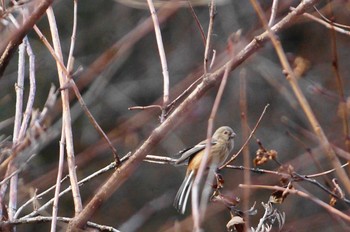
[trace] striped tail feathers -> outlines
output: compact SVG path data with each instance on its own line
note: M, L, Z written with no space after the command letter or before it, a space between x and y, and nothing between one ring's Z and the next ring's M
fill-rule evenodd
M182 214L186 213L185 212L188 199L194 180L194 171L192 170L185 178L180 187L175 197L173 205L177 210L179 212Z

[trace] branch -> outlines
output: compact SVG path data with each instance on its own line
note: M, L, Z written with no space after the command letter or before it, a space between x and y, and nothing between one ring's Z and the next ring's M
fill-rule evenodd
M53 3L53 0L38 0L32 3L35 7L33 12L32 13L23 24L20 28L15 31L10 37L1 42L0 49L0 55L1 53L0 62L0 76L1 78L14 52L22 41L24 37L25 37L29 30L31 30L33 27L39 20L46 11L49 6Z
M147 1L153 21L156 38L159 53L162 67L163 79L163 106L161 118L161 122L163 122L165 118L166 110L169 100L169 75L164 47L158 19L154 5L152 0L147 0Z
M9 221L0 221L0 228L6 227L7 225L34 224L49 222L53 221L52 220L52 217L39 216L32 218L20 219ZM91 222L87 222L87 226L91 228L97 229L100 231L104 231L119 232L119 230L115 229L112 227L98 224ZM68 223L73 219L66 217L57 217L57 221Z
M69 100L69 94L67 89L61 91L62 105L62 128L64 129L66 146L68 166L70 181L72 188L72 192L75 210L76 215L82 210L82 203L78 183L77 176L75 168L75 160L73 140L73 135L71 121L71 116ZM48 7L47 14L52 38L55 52L58 56L59 60L63 63L63 57L55 18L53 10L51 7ZM67 82L69 78L65 75L63 70L57 61L56 62L59 80L61 89Z
M332 207L326 203L313 196L309 195L306 193L295 189L285 188L277 186L256 185L248 185L240 184L239 187L244 188L263 189L267 189L271 190L280 191L297 195L310 200L314 202L320 206L324 208L332 214L336 215L349 222L350 222L350 216L349 216L338 210Z
M220 80L227 65L223 65L222 67L207 76L205 81L199 84L196 88L179 106L159 127L155 128L148 138L135 152L125 164L118 168L102 186L98 188L97 192L80 214L79 214L69 223L68 231L73 231L77 228L83 228L86 223L107 198L109 198L132 174L139 166L142 161L146 156L175 126L179 124L180 120L184 118L203 95L210 89L214 87L216 83ZM239 53L233 59L227 62L232 62L230 70L233 70L260 48L264 42L268 41L268 33L266 31L253 40ZM309 1L303 1L295 10L291 12L274 26L272 29L276 33L285 27L303 13L311 6L318 2L318 0L311 0Z

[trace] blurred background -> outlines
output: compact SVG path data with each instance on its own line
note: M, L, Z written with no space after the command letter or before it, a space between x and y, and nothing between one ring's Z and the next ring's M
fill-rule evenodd
M78 20L75 53L75 71L79 67L86 69L118 41L126 47L122 54L110 60L111 64L106 66L101 74L87 80L77 79L82 95L93 115L112 141L120 155L135 151L159 124L160 111L156 109L129 111L128 107L161 104L163 83L161 66L153 30L136 33L137 37L122 39L150 16L146 1L140 0L101 1L85 0L78 3ZM285 77L272 44L268 43L231 73L215 121L215 128L224 125L232 127L237 135L235 153L242 145L242 118L240 105L241 93L245 93L247 100L247 118L250 128L254 126L265 106L270 105L249 146L250 160L254 158L258 146L255 140L259 139L266 149L276 149L280 163L291 164L299 174L311 174L330 169L330 163L312 135L312 130ZM324 26L301 16L298 21L293 22L278 35L294 69L303 67L298 81L324 131L332 143L345 150L344 118L341 112L348 109L350 53L350 40L348 35L333 33ZM185 174L185 168L144 162L124 185L107 200L93 217L92 221L126 231L184 231L192 231L190 209L182 216L172 207L172 202ZM184 7L162 9L168 14L161 27L170 76L171 101L180 94L203 73L204 46L196 23L185 2ZM249 1L220 0L217 5L212 38L212 47L216 52L216 64L226 54L228 38L240 29L242 33L234 47L236 54L257 35L264 31ZM74 97L72 104L73 128L78 177L80 179L113 162L113 155L90 123ZM40 193L54 184L57 172L60 124L59 101L52 117L52 130L58 132L39 152L20 175L20 194L19 205L27 200L35 189ZM189 115L154 148L152 155L171 157L179 151L205 139L209 115L217 92L217 87L208 92L192 109ZM286 214L286 221L283 231L345 231L348 225L311 201L295 196L288 196L284 203L277 207ZM59 86L55 61L35 33L30 31L29 40L35 53L37 90L34 106L42 110L51 85ZM5 122L14 117L18 54L14 54L0 81L0 121ZM65 59L68 55L71 37L73 14L73 1L61 0L53 4ZM329 1L321 1L316 7L325 15L338 23L349 25L350 1L333 0L330 11ZM204 225L205 231L226 231L226 224L230 218L229 211L219 204L211 203ZM243 182L243 171L227 169L222 172L225 180L225 191L238 197L242 197L242 190L237 186ZM263 212L260 202L267 202L271 192L266 190L253 190L248 198L251 206L256 202L257 215L250 217L250 226L255 227ZM112 172L111 171L81 186L83 201L87 203ZM209 20L208 0L192 0L194 10L206 34ZM280 180L277 176L251 173L252 184L278 185ZM59 216L73 217L73 200L68 194L60 199ZM329 195L309 183L298 183L298 187L328 203ZM277 22L290 11L290 7L296 7L300 1L280 1L276 18ZM18 225L18 231L47 231L50 224ZM0 134L5 137L12 136L13 123L2 123ZM45 15L37 25L50 41L50 32ZM334 53L338 60L338 70L343 83L339 87L333 65ZM272 1L259 1L268 18L271 12ZM260 167L276 171L278 164L270 162ZM37 201L42 204L52 197L51 193ZM342 210L349 211L344 204L340 203L335 206ZM241 155L233 164L244 165ZM340 87L344 91L345 100L338 96ZM28 78L25 82L26 97L28 92ZM41 214L49 215L52 209ZM247 88L242 90L242 80ZM60 228L64 229L66 224L59 224ZM161 7L166 1L157 2ZM33 211L30 206L25 212ZM62 186L68 186L67 180Z

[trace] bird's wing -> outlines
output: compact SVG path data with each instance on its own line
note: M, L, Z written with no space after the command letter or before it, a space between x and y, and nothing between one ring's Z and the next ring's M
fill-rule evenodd
M202 150L205 149L206 144L206 140L203 141L193 147L185 149L179 152L180 155L181 153L181 157L177 160L175 164L183 164L187 161L197 153ZM212 141L212 145L216 144L216 142L214 141Z

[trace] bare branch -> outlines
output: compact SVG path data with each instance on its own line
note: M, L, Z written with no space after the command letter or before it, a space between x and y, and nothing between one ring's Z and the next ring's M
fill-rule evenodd
M223 66L205 78L207 81L202 82L182 103L163 123L152 132L148 138L122 166L114 172L104 185L100 187L94 197L86 206L81 213L72 220L67 231L71 231L77 228L82 228L89 219L105 200L110 197L113 192L120 187L139 166L141 162L144 158L159 141L164 138L167 133L178 124L183 117L189 112L191 108L208 90L214 86L216 82L220 80L227 66ZM264 32L250 43L240 52L234 57L230 67L230 71L234 69L261 47L263 43L267 41L268 37L268 33ZM276 32L280 30L294 20L307 9L316 3L318 0L302 1L295 10L291 12L272 27L272 30Z
M166 110L169 100L169 75L164 47L161 34L159 23L155 8L152 0L147 0L148 5L149 7L153 22L155 31L156 39L162 67L163 79L163 108L161 118L161 122L163 122L165 118Z
M244 188L261 189L265 189L286 192L297 195L312 201L316 203L318 205L322 207L328 211L332 214L336 215L349 222L350 222L350 217L342 212L327 204L317 198L299 190L287 188L285 188L277 186L255 185L248 185L240 184L239 187Z

